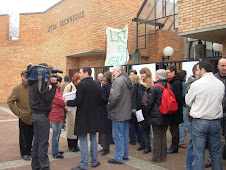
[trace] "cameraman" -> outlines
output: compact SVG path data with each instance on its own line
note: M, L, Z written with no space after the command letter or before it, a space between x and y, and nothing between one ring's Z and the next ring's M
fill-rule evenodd
M50 169L50 165L48 156L48 152L49 142L48 144L50 127L49 116L49 112L51 111L52 107L52 101L55 95L56 89L57 80L55 77L51 77L50 80L49 80L53 88L49 89L48 85L48 81L42 80L41 91L40 93L39 88L38 80L33 81L29 81L29 105L32 110L32 121L34 129L34 138L32 152L32 163L31 161L32 170L37 170L39 169L44 170L48 170ZM44 63L39 65L42 65L40 66L48 67L48 65Z

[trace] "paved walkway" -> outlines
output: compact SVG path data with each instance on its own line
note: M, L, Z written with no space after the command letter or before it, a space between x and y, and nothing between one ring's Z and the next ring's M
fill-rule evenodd
M26 161L21 159L19 151L19 139L18 134L19 130L18 125L18 118L14 116L5 103L0 103L0 127L1 131L0 136L0 151L1 155L0 160L0 170L4 169L11 170L31 170L30 161ZM160 163L154 163L149 160L153 154L151 153L144 155L141 151L136 151L137 145L129 145L129 160L124 162L122 165L114 165L107 163L108 158L113 158L114 154L115 146L111 144L111 152L106 156L99 156L98 158L102 165L94 169L99 170L116 170L120 169L127 170L133 170L137 169L144 170L163 170L168 169L185 170L186 149L180 149L178 154L167 155L167 159L166 162ZM59 146L61 151L64 151L65 158L60 160L58 159L53 159L51 155L51 143L50 145L48 154L49 154L51 170L69 170L73 167L77 166L80 159L80 152L74 153L68 151L66 138L65 131L62 131L60 142ZM168 137L168 146L170 143L171 138ZM226 167L226 161L223 161L224 167ZM90 162L89 164L89 169L92 169ZM189 135L187 135L186 139L188 142ZM51 132L50 134L50 143L51 141ZM169 133L168 131L168 136L170 136Z

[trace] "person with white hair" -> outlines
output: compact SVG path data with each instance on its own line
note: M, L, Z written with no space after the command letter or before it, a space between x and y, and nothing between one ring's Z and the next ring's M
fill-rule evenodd
M153 133L153 155L151 161L156 162L165 162L167 153L167 148L166 133L168 125L170 125L172 121L172 116L163 114L160 112L159 107L161 104L161 102L163 90L161 87L157 86L152 86L150 89L148 96L147 108L148 118L148 124L152 125ZM160 69L155 72L155 77L156 83L154 84L159 84L166 88L168 83L167 82L168 77L167 74L166 70L162 69ZM170 88L172 91L172 87L170 84Z
M112 120L112 125L113 139L116 146L115 155L113 159L108 160L108 163L117 164L122 164L123 159L124 160L128 160L128 147L129 125L129 121L131 118L132 102L132 98L133 86L132 82L126 73L124 73L124 70L122 66L114 66L113 69L113 75L115 79L112 85L110 92L110 94L107 106L108 114L108 118Z
M103 77L104 77L103 73L99 73L96 81L95 82L101 86L102 85Z

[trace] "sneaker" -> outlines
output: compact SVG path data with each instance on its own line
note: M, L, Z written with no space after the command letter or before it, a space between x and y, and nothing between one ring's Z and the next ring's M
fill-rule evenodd
M20 157L23 157L21 158L27 161L31 160L30 156L28 155L24 155Z
M59 155L54 158L58 159L63 159L65 157L63 155Z
M122 162L117 161L113 159L108 160L108 163L115 164L122 164Z
M108 154L110 150L108 149L104 149L102 153L100 154L103 156Z
M100 165L100 163L99 161L96 165L92 165L93 169L94 168Z

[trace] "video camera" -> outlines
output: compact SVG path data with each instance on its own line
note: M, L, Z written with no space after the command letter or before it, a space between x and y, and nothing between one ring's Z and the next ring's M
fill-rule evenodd
M32 81L43 80L47 82L50 78L50 77L55 76L53 77L57 76L53 74L59 73L63 73L64 72L57 69L59 68L49 66L39 65L33 65L31 62L27 67L27 71L26 69L28 81Z
M54 67L42 65L33 65L31 62L27 67L26 73L28 74L25 76L28 80L28 85L30 85L37 81L38 81L38 88L40 93L44 93L47 89L50 84L50 77L54 77L57 78L57 83L60 79L58 77L57 73L63 73L63 71L57 70L59 69ZM47 85L45 90L43 91L41 91L42 84L44 81Z

